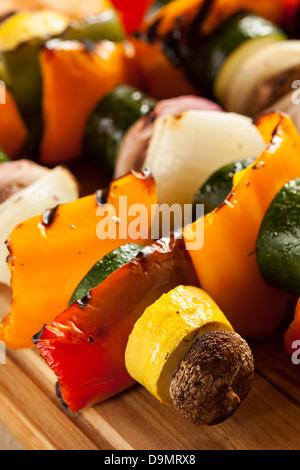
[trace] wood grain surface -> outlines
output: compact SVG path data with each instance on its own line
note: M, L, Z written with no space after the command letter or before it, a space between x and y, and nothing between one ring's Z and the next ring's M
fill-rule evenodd
M7 365L0 365L0 420L27 450L235 450L298 450L300 446L300 366L294 366L290 358L283 350L281 334L267 342L257 343L251 345L255 357L256 369L254 384L251 394L232 418L220 425L212 427L198 427L182 419L173 408L162 405L141 386L135 385L126 391L103 403L78 413L73 413L65 409L56 397L55 390L56 377L35 350L8 352Z

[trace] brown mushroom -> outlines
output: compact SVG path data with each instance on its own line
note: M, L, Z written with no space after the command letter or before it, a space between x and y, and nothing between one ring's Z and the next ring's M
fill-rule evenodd
M170 386L170 396L177 411L185 418L198 425L214 425L219 424L231 416L237 409L250 392L254 375L254 361L252 353L246 341L240 337L237 333L229 331L215 331L198 338L180 364L178 370L174 376Z

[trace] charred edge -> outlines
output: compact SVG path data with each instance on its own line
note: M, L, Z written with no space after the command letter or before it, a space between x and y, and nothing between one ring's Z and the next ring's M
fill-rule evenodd
M146 178L150 177L152 173L151 174L151 169L149 168L143 168L145 169L141 169L140 172L142 175L142 177Z
M252 257L253 256L257 254L257 249L255 249L255 250L251 252L247 251L246 252L246 256Z
M32 337L32 341L34 345L38 345L37 344L41 338L43 334L44 330L46 326L46 324L44 324L44 325L40 331L33 336Z
M67 404L65 402L63 398L61 393L60 386L59 382L58 381L55 385L55 390L57 398L60 400L64 408L68 410L69 409Z
M49 209L45 210L42 216L42 221L44 226L48 227L53 223L57 212L59 207L59 205L57 205L57 206L51 209Z
M83 47L83 51L87 53L95 53L96 49L96 43L91 40L85 39L83 40L82 41Z
M158 37L158 29L161 23L162 19L163 18L160 18L154 22L148 29L147 34L147 36L146 36L149 43L154 43L155 41Z
M190 47L194 45L195 43L195 39L199 36L197 35L201 35L201 29L204 22L207 17L210 13L211 12L216 0L204 0L202 6L199 11L196 15L191 25L190 31L189 31L187 43Z
M99 206L103 206L103 205L107 204L110 191L110 187L109 185L106 189L102 190L97 190L95 196L96 201Z
M155 252L154 251L153 245L149 245L151 246L146 246L135 255L130 262L134 263L136 259L137 260L142 260L146 258L146 257L151 255Z
M230 204L231 199L235 197L235 192L233 192L214 210L215 213L219 211L224 207L228 205L229 202Z
M95 196L96 203L100 206L107 204L109 198L110 192L113 183L113 189L116 189L117 187L118 182L122 180L124 178L123 176L113 180L112 182L107 188L98 190L96 191ZM129 173L140 179L150 179L150 177L153 182L154 180L153 176L149 167L138 171L132 170Z
M8 19L12 16L17 13L17 10L13 10L15 11L11 11L6 13L2 15L0 15L0 24Z
M279 121L277 125L274 129L272 133L271 145L272 144L276 143L275 142L275 140L278 135L280 126L282 125L284 118L284 116L280 115L280 117Z
M171 232L169 237L160 238L153 244L145 247L137 253L137 255L130 261L134 263L134 260L143 260L149 256L154 255L157 250L165 252L174 250L175 248L179 250L184 250L185 255L189 257L187 250L185 250L185 244L182 235L179 231L177 232Z
M135 170L131 170L130 173L138 179L145 180L154 181L154 177L153 176L150 168L145 168L137 171Z
M12 262L13 258L13 257L10 253L6 258L6 264L10 264Z
M145 180L149 179L149 181L154 181L154 178L150 169L136 170L132 169L134 170L129 171L126 175L119 177L116 178L112 180L113 188L114 189L116 189L118 187L118 183L122 181L124 178L124 176L133 175L135 178ZM107 188L110 189L110 188L111 187Z
M263 165L259 163L252 166L253 171L254 170L258 170L263 168Z
M155 122L158 117L156 110L156 109L155 105L144 117L144 127L146 127L153 124Z
M137 31L132 34L132 36L136 39L140 41L144 41L147 42L147 38L146 34L140 31Z
M257 127L260 125L260 121L268 115L272 115L277 112L275 111L273 111L269 113L264 112L258 113L254 116L252 120L253 124ZM274 137L277 135L278 129L278 128L282 122L283 117L280 112L276 113L279 114L278 118L278 122L274 128L274 129L272 133L272 137Z
M175 67L180 67L188 56L189 52L189 47L183 42L184 36L184 29L183 24L186 17L184 14L176 19L174 27L165 37L162 44L162 49L165 54L171 62Z
M77 302L78 305L82 308L86 307L91 299L91 292L88 292L82 299L78 299Z

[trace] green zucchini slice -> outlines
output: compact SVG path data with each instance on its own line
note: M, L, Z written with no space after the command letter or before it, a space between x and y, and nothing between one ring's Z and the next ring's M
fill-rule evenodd
M286 184L276 196L266 213L259 232L257 243L257 259L262 274L264 278L269 284L299 297L300 295L300 178Z
M204 204L204 214L210 213L222 204L231 191L233 186L233 179L235 174L241 172L253 163L254 159L248 158L249 159L235 161L232 163L223 167L215 172L204 184L195 195L193 203L193 213L196 214L196 204Z
M86 297L88 295L89 291L96 287L111 274L118 269L129 262L141 251L146 247L138 244L127 244L116 249L108 254L102 259L96 263L79 284L72 295L69 305L71 305L75 302Z
M210 96L214 96L214 85L222 68L231 55L240 47L247 42L256 40L260 38L273 37L285 38L286 36L280 27L265 19L252 13L242 11L236 14L231 17L226 21L209 37L199 46L192 51L186 63L186 73L193 84Z
M127 130L141 117L147 114L155 105L156 101L136 88L126 85L122 85L116 88L102 99L90 115L86 128L84 139L84 154L102 166L105 166L109 171L113 171L118 150L122 140Z

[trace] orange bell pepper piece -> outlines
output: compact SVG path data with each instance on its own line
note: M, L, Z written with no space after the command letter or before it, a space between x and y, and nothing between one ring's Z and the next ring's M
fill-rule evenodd
M29 348L33 346L31 338L46 323L50 322L67 307L73 293L78 284L96 262L121 245L132 242L147 245L151 240L131 240L128 233L126 239L119 238L100 240L97 235L97 226L108 217L111 222L119 225L114 212L123 224L127 223L124 218L127 214L119 214L119 196L127 196L128 207L141 202L147 207L149 216L147 222L150 234L151 220L151 205L156 203L156 190L154 180L150 174L140 172L130 174L111 183L108 191L100 192L106 197L101 202L103 208L114 207L115 211L100 216L96 214L99 203L94 195L88 196L58 207L55 212L50 212L50 225L45 224L45 216L38 216L28 220L16 227L7 241L9 252L9 266L12 274L11 285L13 295L11 305L11 313L7 315L0 326L0 339L11 349ZM136 218L127 215L128 226Z
M40 162L48 166L70 161L82 156L82 147L85 128L89 115L102 97L118 85L123 84L128 84L139 87L140 83L137 73L134 59L135 51L130 43L114 43L107 41L99 42L92 50L80 42L67 42L55 40L47 43L40 56L40 60L43 80L43 98L42 103L44 122L44 133L42 139L40 151Z
M284 341L285 349L288 353L292 355L295 351L294 344L296 342L298 342L297 348L300 349L300 297L299 299L296 308L294 321L292 323L285 334L284 335Z
M13 97L9 90L4 88L4 85L0 83L0 96L4 98L0 103L0 148L11 158L17 157L25 144L27 137L27 130L21 116Z
M145 20L141 28L142 32L152 31L152 39L161 39L172 31L174 27L179 25L185 32L189 31L192 24L197 21L197 34L210 34L224 21L237 12L243 10L248 10L260 15L273 22L279 23L282 17L286 4L285 0L274 0L271 2L268 0L214 0L210 1L204 0L174 0L159 10L149 18Z
M142 87L149 95L158 100L161 100L184 95L196 95L199 93L188 80L185 76L183 68L175 67L157 44L150 44L139 39L131 38L130 41L134 47L136 52L136 63L138 67L142 82Z
M196 230L204 223L204 247L200 250L193 250L190 244L190 253L202 288L215 300L238 333L249 339L261 339L269 337L277 329L287 312L288 295L271 287L264 281L259 269L256 256L256 242L260 226L267 209L277 193L287 182L300 176L300 137L290 118L284 114L273 113L259 118L256 123L259 130L266 140L271 138L265 150L252 165L237 176L231 193L223 204L214 211L184 229L184 236L187 244L191 243L195 237Z

